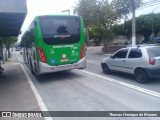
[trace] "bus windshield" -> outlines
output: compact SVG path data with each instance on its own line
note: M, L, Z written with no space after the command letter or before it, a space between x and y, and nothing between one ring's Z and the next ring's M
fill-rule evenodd
M74 17L76 16L71 17L63 16L44 16L39 18L40 22L40 24L43 36L43 39L45 43L50 45L51 43L52 45L59 44L69 44L78 42L80 39L80 17Z

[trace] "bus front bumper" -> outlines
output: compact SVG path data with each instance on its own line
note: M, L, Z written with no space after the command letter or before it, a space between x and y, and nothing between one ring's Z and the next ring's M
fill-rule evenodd
M85 58L81 59L76 63L63 65L55 66L51 66L45 63L41 62L39 62L39 74L42 74L55 72L68 70L77 69L82 69L86 68L86 58L84 57Z

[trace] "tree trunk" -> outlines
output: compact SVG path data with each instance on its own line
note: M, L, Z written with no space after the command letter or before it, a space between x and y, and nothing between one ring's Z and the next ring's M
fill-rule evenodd
M3 44L1 39L0 44L0 54L1 60L3 63L4 65L4 61L3 48Z
M108 42L105 37L104 39L103 37L103 41L104 51L106 54L108 50L107 51L108 46Z
M7 45L8 57L9 58L11 54L10 52L10 48L9 45Z
M150 35L144 35L144 39L146 39L144 41L145 43L149 41Z

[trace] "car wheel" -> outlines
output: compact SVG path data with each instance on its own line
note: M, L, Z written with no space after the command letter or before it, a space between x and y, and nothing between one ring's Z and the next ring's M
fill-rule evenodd
M137 69L134 74L135 76L136 81L139 83L144 83L148 81L148 77L146 73L143 69Z
M102 64L102 69L104 74L109 74L110 72L109 68L107 64Z

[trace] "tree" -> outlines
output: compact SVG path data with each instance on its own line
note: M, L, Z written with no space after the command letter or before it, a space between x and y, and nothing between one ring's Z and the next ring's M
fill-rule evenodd
M144 37L144 42L148 42L151 34L152 34L152 18L151 14L147 15L143 15L138 17L137 20L137 26L136 24L137 29L137 33L143 35Z
M5 43L6 48L8 52L8 53L9 58L11 54L10 53L10 48L14 43L18 41L19 40L15 37L3 37L3 40L2 38L4 45Z
M96 8L96 5L97 1L95 0L80 0L78 4L74 7L74 14L79 14L77 15L82 16L84 21L86 33L87 38L86 41L89 46L89 28L92 22L95 12L94 12Z
M115 11L116 11L120 18L125 17L126 18L129 13L138 8L142 5L143 1L144 0L112 0L112 3L111 3L113 6Z
M124 24L124 36L126 36L128 40L128 42L132 35L132 21L130 19L129 21L125 21Z
M135 10L140 7L143 2L143 0L113 0L112 3L114 7L115 11L116 11L120 18L125 17L126 17L128 13L132 12L132 45L135 45L136 35L135 36L136 32L136 25L135 14Z
M160 31L160 13L156 14L152 14L152 17L151 15L153 22L153 31L155 36L157 36Z
M16 42L17 42L18 39L15 37L1 37L0 39L1 41L5 46L8 53L8 57L10 57L11 53L10 55L10 47ZM2 45L1 47L3 47Z
M107 47L109 43L113 38L114 34L113 33L113 26L116 22L117 24L117 21L118 17L116 13L113 9L113 8L112 4L109 4L108 0L103 0L99 1L98 5L97 9L98 7L96 14L97 12L95 19L94 17L95 21L94 23L99 26L100 26L101 31L102 33L101 32L104 48L105 46L105 53L107 49Z
M144 38L144 42L148 42L150 39L150 37L152 33L152 19L153 21L153 27L154 25L153 29L154 35L157 36L160 31L160 14L149 14L145 15L142 15L136 18L136 26L137 30L136 33L142 35ZM126 20L124 24L116 25L114 25L113 30L113 32L117 35L123 35L128 37L128 39L130 38L131 34L132 20L128 20L127 22ZM122 26L124 26L124 32L122 27Z
M149 14L147 15L142 15L137 18L137 32L138 34L142 34L144 37L144 42L148 42L150 39L150 37L152 33L152 29L153 27L153 32L156 37L160 31L160 14ZM152 28L152 24L153 22L153 26Z
M90 33L90 37L95 39L95 41L94 41L96 45L100 45L102 41L102 34L101 36L102 30L99 25L92 24L94 25L91 25L89 33Z
M115 24L113 27L113 33L117 36L123 35L124 37L125 33L125 28L124 24Z

